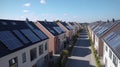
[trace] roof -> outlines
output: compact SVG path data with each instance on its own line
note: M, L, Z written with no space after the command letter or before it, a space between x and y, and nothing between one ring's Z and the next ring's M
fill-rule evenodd
M61 24L69 30L73 30L72 29L66 22L60 22Z
M44 26L47 30L55 36L59 35L63 33L65 33L65 31L57 25L58 24L54 22L42 21L37 21Z
M120 27L118 28L112 32L108 34L108 35L103 38L103 39L112 50L117 56L120 60Z
M99 22L96 22L89 24L89 26L91 29L92 31L98 24L99 26Z
M41 31L35 27L31 21L30 22L31 27L32 27L35 29L30 28L30 26L28 26L29 22L28 24L29 21L25 21L13 20L8 20L0 19L0 57L2 57L6 55L14 52L27 47L35 44L36 43L41 42L41 41L49 38Z
M76 29L79 28L72 22L68 22Z
M95 33L98 37L102 37L100 36L104 35L104 33L105 33L109 30L118 23L116 22L111 22L113 21L109 22L104 22L99 25L94 29L93 29Z

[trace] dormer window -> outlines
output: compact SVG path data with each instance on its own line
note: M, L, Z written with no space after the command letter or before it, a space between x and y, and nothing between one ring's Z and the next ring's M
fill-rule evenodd
M2 22L3 25L7 25L7 23L6 22Z

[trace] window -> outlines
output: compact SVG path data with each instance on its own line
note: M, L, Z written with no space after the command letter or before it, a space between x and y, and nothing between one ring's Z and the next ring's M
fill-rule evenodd
M48 48L48 45L46 41L45 46L45 50L49 49Z
M117 63L118 61L116 56L114 54L113 57L113 62L115 66L116 67L117 67Z
M37 59L37 52L36 48L30 50L30 56L32 62L36 57Z
M40 45L39 48L39 55L43 54L43 45Z
M106 45L105 47L106 51L108 51L108 47Z
M109 56L111 60L112 58L112 53L110 49L109 51Z
M35 64L31 67L38 67L37 64Z
M17 57L10 59L9 62L9 67L18 67L18 62Z
M25 63L26 61L26 53L23 53L22 56L22 62Z

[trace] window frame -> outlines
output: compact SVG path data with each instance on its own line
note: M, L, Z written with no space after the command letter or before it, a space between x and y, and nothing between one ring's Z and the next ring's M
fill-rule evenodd
M9 67L18 67L18 59L19 58L15 57L9 60Z

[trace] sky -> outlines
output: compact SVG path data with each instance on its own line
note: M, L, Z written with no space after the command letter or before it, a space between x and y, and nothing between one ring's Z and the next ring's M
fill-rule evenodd
M35 21L35 20L39 20L41 21L46 19L47 21L51 21L60 20L68 22L73 22L75 21L80 23L87 22L92 22L101 20L105 21L109 19L110 20L112 20L112 18L119 19L120 19L120 0L0 0L0 19L1 19L24 20L27 18L30 20Z

